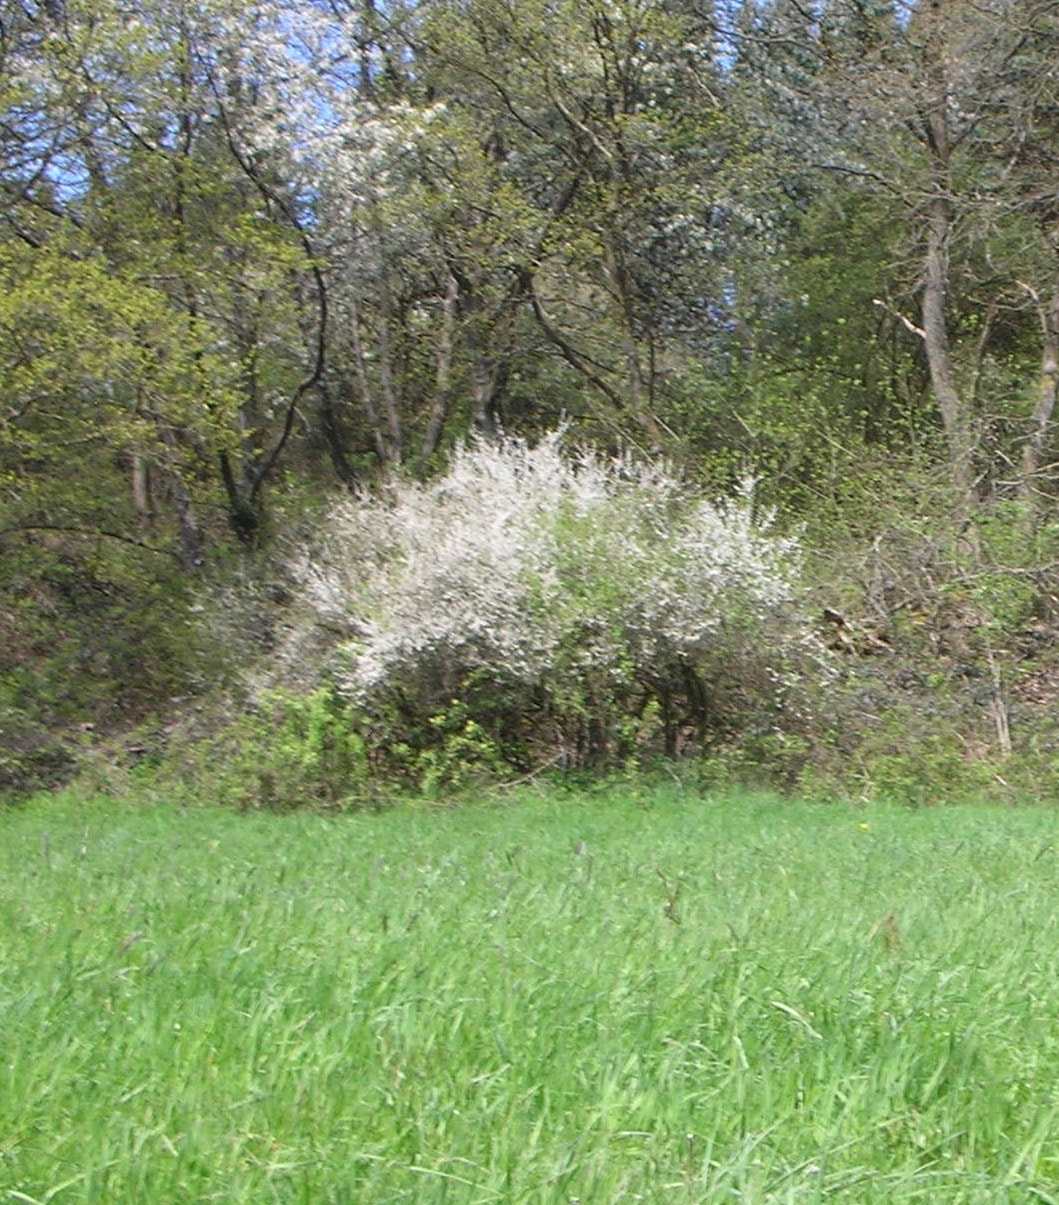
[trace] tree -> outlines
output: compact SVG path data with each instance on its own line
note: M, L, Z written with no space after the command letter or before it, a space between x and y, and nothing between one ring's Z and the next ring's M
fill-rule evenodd
M1046 64L1055 33L1008 4L969 4L959 0L924 0L897 10L842 3L830 4L820 19L803 21L788 51L780 52L800 66L781 77L803 100L814 96L823 103L821 117L801 135L806 156L821 169L857 182L889 205L905 237L908 272L893 277L893 292L917 296L919 314L910 318L897 297L878 300L922 345L954 485L966 496L988 467L982 460L985 442L978 395L987 361L1006 321L1010 329L1014 307L1012 300L1021 273L1039 277L1042 240L1020 247L1002 229L1024 205L1026 139L1039 144L1041 102L1027 91L1027 63ZM1032 463L1036 436L1031 436L1027 453ZM1041 430L1039 415L1029 427Z
M704 306L720 297L715 267L719 205L716 183L731 133L722 113L710 18L692 6L648 0L606 5L561 5L547 13L532 5L499 5L483 0L469 7L441 5L423 36L436 62L439 93L490 117L486 137L502 152L505 175L540 215L535 248L522 270L524 293L539 329L587 398L596 397L597 414L631 436L657 447L665 437L667 350L704 317Z
M166 309L169 329L181 328L179 355L173 335L155 354L182 365L164 381L130 378L127 365L96 362L99 387L124 395L138 422L134 441L116 426L109 431L129 465L142 518L160 519L147 497L152 478L166 483L156 498L171 503L185 565L201 564L204 527L197 513L213 504L212 489L222 488L229 520L239 536L252 540L260 523L261 490L288 447L305 399L323 380L326 309L288 186L263 159L239 141L254 102L256 63L240 53L240 19L275 29L283 13L260 6L187 8L161 0L135 5L70 3L54 23L43 10L29 21L20 43L9 50L8 128L23 157L21 172L5 176L11 237L41 255L44 274L64 257L75 276L84 262ZM36 269L22 256L28 280ZM75 384L53 377L59 390ZM136 336L146 349L153 335Z

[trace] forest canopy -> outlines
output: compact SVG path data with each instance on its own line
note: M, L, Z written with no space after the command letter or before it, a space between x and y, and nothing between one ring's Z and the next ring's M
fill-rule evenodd
M1059 375L1059 16L1050 0L555 0L198 0L0 0L0 720L5 781L60 775L85 732L125 733L220 685L233 668L275 648L300 551L327 533L348 499L438 480L464 445L534 447L563 425L573 455L636 456L712 499L730 498L753 479L754 502L807 547L806 606L824 614L818 637L856 660L885 649L881 708L923 707L923 693L985 683L967 713L936 701L973 761L979 738L1003 758L1012 754L1010 715L1027 680L1051 690L1039 634L1053 622L1055 407ZM242 632L217 644L219 597Z

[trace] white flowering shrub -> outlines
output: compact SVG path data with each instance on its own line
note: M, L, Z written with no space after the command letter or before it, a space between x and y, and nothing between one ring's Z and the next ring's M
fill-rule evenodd
M336 634L333 681L359 714L376 717L378 741L415 757L446 744L516 765L537 763L547 751L576 765L638 756L647 751L681 753L739 725L783 726L790 717L790 695L815 644L795 599L796 541L773 534L753 516L748 498L717 504L698 497L665 467L564 448L558 432L532 447L517 439L458 450L446 475L428 484L396 483L388 492L341 502L333 509L322 546L299 567L304 597L317 623Z

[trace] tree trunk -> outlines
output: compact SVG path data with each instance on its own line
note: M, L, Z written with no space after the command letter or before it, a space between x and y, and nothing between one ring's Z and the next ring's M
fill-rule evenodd
M131 487L132 499L138 522L141 527L149 527L153 517L151 499L151 486L149 466L146 458L141 452L133 452L131 460Z
M393 304L388 282L383 271L380 284L380 306L378 318L377 348L379 359L379 377L384 411L386 418L386 438L389 464L400 465L403 459L403 438L398 408L397 395L392 363L391 326L393 311Z
M957 384L948 325L949 249L952 231L951 166L952 143L949 122L950 92L945 25L946 0L931 0L925 17L929 23L925 48L925 63L928 91L924 123L930 162L930 195L927 214L927 242L922 300L922 327L931 383L942 421L954 484L963 493L969 493L973 485L972 444L970 416Z
M319 398L319 424L332 464L339 479L345 486L353 486L356 482L356 475L349 460L342 425L332 397L331 390L326 382L322 382L318 388Z
M455 338L455 324L459 287L455 276L450 275L442 308L442 325L439 333L436 355L435 389L430 418L420 451L419 470L423 470L427 462L437 449L450 407L452 390L451 385L451 368Z
M661 447L660 431L649 404L649 392L636 339L632 287L623 252L614 229L604 231L604 270L609 291L615 303L621 346L626 372L626 401L629 409L648 437L653 451Z
M971 429L965 404L957 385L947 320L948 266L948 243L952 222L951 206L946 196L935 196L930 203L928 242L922 303L922 321L925 347L931 382L941 417L954 483L963 491L969 491L973 482Z
M186 572L193 572L201 569L205 561L205 543L202 531L193 508L190 497L180 481L174 478L173 487L174 499L177 505L179 526L178 555L182 569Z
M199 570L205 564L205 537L196 515L191 494L185 486L180 466L180 445L176 432L154 416L156 421L160 444L164 451L167 482L167 492L173 503L178 527L177 556L182 568L188 572Z
M403 435L399 411L398 394L393 368L391 335L395 306L388 273L388 263L382 222L377 209L377 200L372 196L371 231L375 239L379 262L378 285L378 305L376 350L378 355L378 376L385 420L385 439L387 446L387 464L400 465L404 459Z
M1059 392L1059 274L1057 274L1050 304L1046 310L1041 307L1042 349L1037 398L1034 410L1030 435L1024 449L1019 494L1024 501L1030 501L1035 491L1035 479L1040 472L1048 449L1054 412Z
M380 464L385 468L390 465L390 452L381 426L370 380L367 369L367 363L361 335L359 309L354 298L350 298L350 330L355 373L363 407L368 421L373 447Z
M500 426L494 402L495 398L494 384L495 378L493 368L481 350L476 356L471 367L471 392L472 412L471 425L474 432L488 440L496 440L500 433Z

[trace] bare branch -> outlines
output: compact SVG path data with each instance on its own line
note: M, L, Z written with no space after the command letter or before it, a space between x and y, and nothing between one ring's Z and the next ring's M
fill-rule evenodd
M879 307L890 314L895 318L911 332L921 339L926 339L925 331L920 327L914 324L907 316L892 308L889 304L882 300L877 298L873 300L873 305Z

